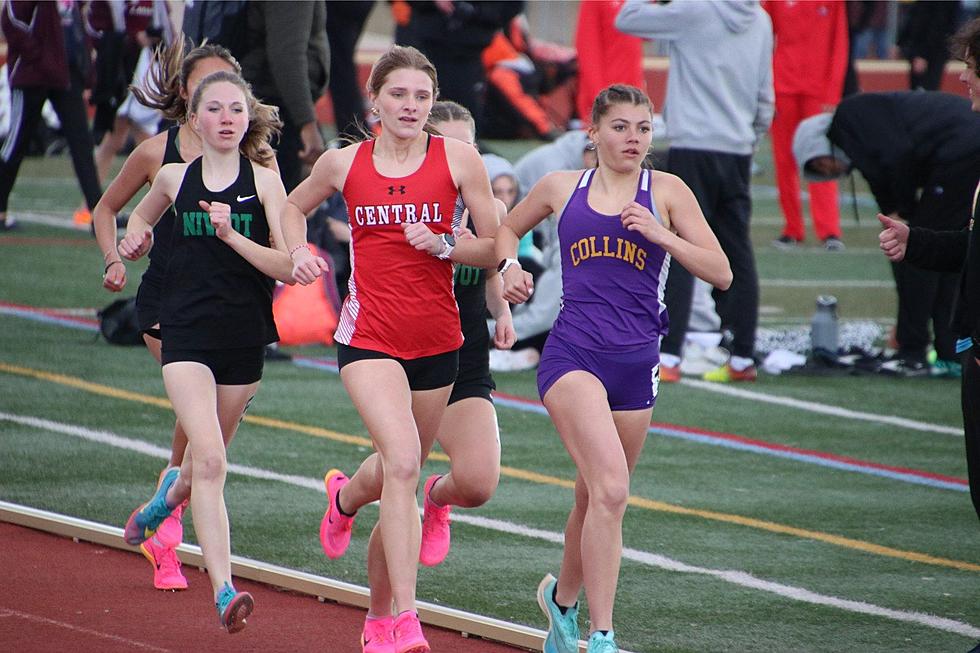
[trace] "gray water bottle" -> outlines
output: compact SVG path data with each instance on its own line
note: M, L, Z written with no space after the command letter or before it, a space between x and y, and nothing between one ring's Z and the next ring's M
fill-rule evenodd
M822 350L836 356L838 352L838 332L837 301L836 297L829 295L819 295L816 300L816 310L811 321L811 347L813 352Z

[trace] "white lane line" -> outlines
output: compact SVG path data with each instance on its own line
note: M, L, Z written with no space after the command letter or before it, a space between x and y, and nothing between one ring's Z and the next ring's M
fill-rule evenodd
M160 648L150 644L115 635L78 626L68 623L47 618L40 615L32 614L0 606L0 619L13 617L44 626L52 626L95 637L120 643L128 647L133 647L145 650L167 653L168 649Z
M915 430L962 436L964 432L959 428L927 423L895 416L861 412L819 403L783 397L757 392L737 389L727 385L700 381L692 379L682 379L680 383L706 390L752 400L781 405L796 409L877 423L894 425ZM93 331L97 330L96 326L88 323L80 324L73 322L71 318L41 314L15 306L4 306L0 302L0 315L11 315L37 321ZM336 373L336 361L332 359L317 359L297 357L293 359L296 364L327 370ZM794 320L790 318L780 318L772 320L781 324ZM800 318L798 323L807 323L806 319ZM329 361L331 365L321 365L325 361ZM874 318L861 318L869 320ZM766 322L766 318L761 319Z
M661 555L624 547L623 557L634 562L670 571L710 576L729 583L774 594L800 602L829 606L843 610L911 623L976 639L980 637L980 629L970 624L926 613L891 609L860 601L855 601L817 593L806 589L757 578L745 572L734 570L720 570L690 565ZM107 431L100 431L30 416L23 416L0 412L0 419L39 429L61 433L163 459L169 459L170 450L138 440L123 437ZM486 529L559 544L563 542L562 533L528 527L510 522L467 514L457 510L453 516L454 521ZM273 480L326 494L321 479L311 479L243 465L229 464L228 470L239 475L266 480Z
M734 397L778 405L837 417L890 425L914 430L938 433L963 437L963 428L948 427L895 416L862 412L819 403L772 395L733 387L729 385L691 379L682 379L679 383L703 390Z

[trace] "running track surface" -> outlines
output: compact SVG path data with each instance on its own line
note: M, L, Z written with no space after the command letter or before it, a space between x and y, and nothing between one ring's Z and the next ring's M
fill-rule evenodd
M182 568L191 586L183 592L163 592L152 588L152 569L141 555L0 522L0 587L0 650L33 652L98 651L102 653L180 651L230 651L360 653L359 636L365 612L361 609L332 603L321 603L313 597L238 578L235 587L252 593L257 606L244 631L230 636L218 626L210 585L206 574L189 565ZM433 653L513 653L521 649L478 639L467 639L456 633L424 625Z

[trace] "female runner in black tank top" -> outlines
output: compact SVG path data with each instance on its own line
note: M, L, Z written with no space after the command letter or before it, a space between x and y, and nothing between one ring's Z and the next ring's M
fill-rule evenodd
M168 514L190 496L195 528L214 591L219 620L231 633L241 629L253 606L250 594L237 592L231 584L229 528L223 497L226 464L225 449L261 379L265 345L277 339L271 308L273 279L291 283L292 264L283 245L278 218L285 202L285 191L277 174L253 163L238 150L255 154L278 122L274 109L256 102L247 84L235 73L217 72L202 80L191 102L190 121L201 137L204 156L188 164L172 164L161 168L150 191L133 213L118 252L130 261L147 254L153 242L151 227L170 203L176 208L171 257L165 277L161 319L163 377L167 393L188 436L189 448L179 471L169 470L151 501L134 512L127 523L125 537L131 544L150 538Z
M194 160L202 155L201 139L187 122L187 105L201 80L213 72L221 71L240 72L239 64L226 49L218 45L208 44L186 51L184 36L180 37L155 53L154 79L148 88L132 90L142 103L159 110L178 125L141 143L129 156L93 211L95 234L106 263L102 286L111 292L121 292L127 284L126 269L115 252L117 215L144 185L151 184L163 165ZM161 353L159 314L162 301L163 278L169 259L170 240L173 227L173 212L169 208L154 228L154 245L149 254L150 263L142 277L136 299L139 324L147 348L159 364ZM159 528L156 536L140 546L153 570L155 588L163 590L186 589L187 582L180 570L180 561L173 550L182 542L182 504ZM174 427L169 467L181 465L187 443L186 436L178 420ZM276 160L270 147L265 147L260 163L277 171Z

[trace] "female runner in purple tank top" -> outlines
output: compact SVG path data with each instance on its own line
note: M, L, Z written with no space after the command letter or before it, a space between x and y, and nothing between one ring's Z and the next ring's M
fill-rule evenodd
M677 176L641 168L652 142L652 104L642 91L632 86L614 85L603 90L594 102L589 135L597 150L598 168L582 171L559 171L542 178L509 214L496 234L496 247L507 301L526 302L534 288L530 277L515 259L519 238L551 213L559 217L558 232L562 253L563 305L542 353L538 374L538 390L565 446L577 466L575 503L566 524L564 553L558 580L548 574L538 587L538 602L550 622L545 653L571 653L578 650L577 599L584 584L590 615L589 653L618 652L613 633L613 608L622 551L621 526L629 495L630 478L646 438L659 383L659 343L669 324L662 299L671 257L675 257L693 274L724 290L733 280L730 266L689 188Z

